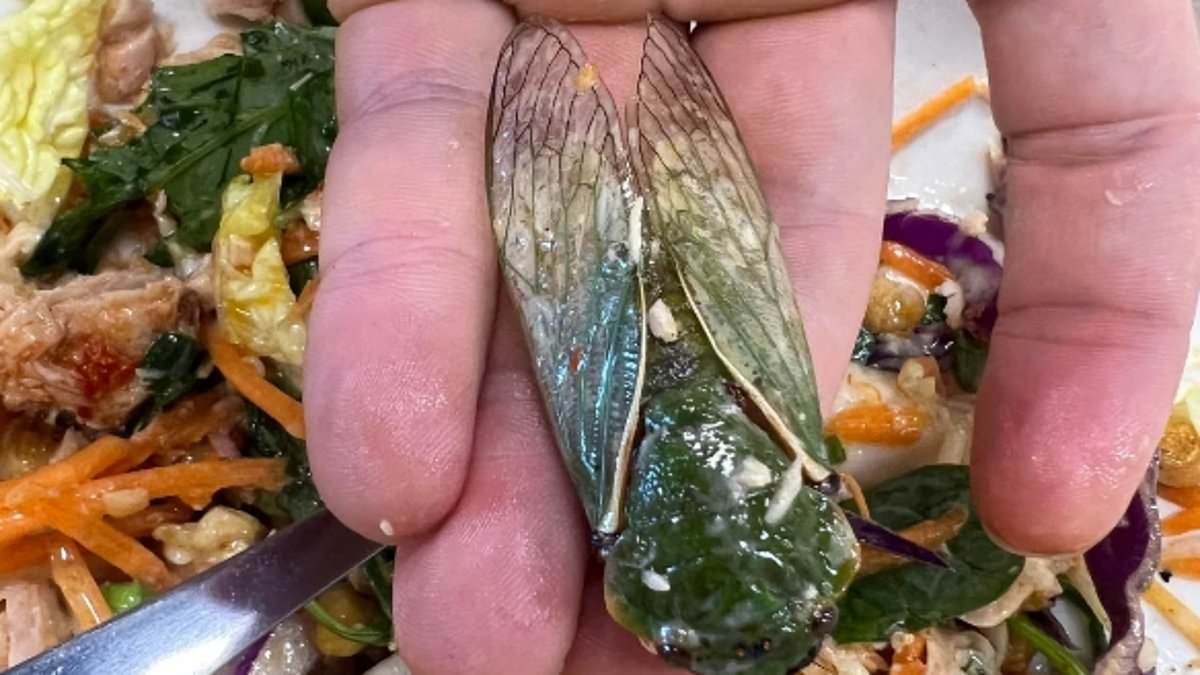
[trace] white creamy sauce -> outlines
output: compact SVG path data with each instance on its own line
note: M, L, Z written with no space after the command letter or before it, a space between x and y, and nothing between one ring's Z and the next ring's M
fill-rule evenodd
M658 299L651 306L647 313L647 321L651 334L659 340L665 343L672 343L679 339L679 329L672 312L662 300Z

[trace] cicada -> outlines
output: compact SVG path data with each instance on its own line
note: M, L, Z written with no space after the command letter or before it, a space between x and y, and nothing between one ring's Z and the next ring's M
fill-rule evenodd
M531 18L516 27L499 56L489 111L488 186L491 218L504 277L522 322L553 430L604 562L606 606L612 617L669 661L698 673L787 673L809 662L836 622L836 602L856 573L860 546L836 499L835 452L825 442L808 349L773 221L727 103L683 32L666 20L651 19L627 135L613 99L576 40L560 24Z

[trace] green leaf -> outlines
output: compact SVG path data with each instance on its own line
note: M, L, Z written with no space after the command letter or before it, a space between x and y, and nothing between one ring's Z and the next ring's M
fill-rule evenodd
M288 266L289 283L292 291L298 296L303 291L304 287L318 275L319 267L318 258L314 257Z
M829 458L830 463L835 465L840 464L846 460L846 450L844 445L836 435L829 434L825 436L826 453Z
M947 621L993 601L1009 588L1024 566L1023 558L1005 551L994 544L984 530L971 506L967 466L932 464L892 480L866 492L866 498L874 520L894 530L900 530L937 517L954 508L967 509L969 517L959 534L947 543L944 556L951 565L950 570L911 564L884 570L856 580L840 602L840 620L834 638L843 643L886 640L896 631L912 632ZM853 504L845 504L843 508L852 509Z
M951 352L954 359L954 374L957 382L962 389L968 392L977 392L981 383L988 354L988 344L974 337L967 330L963 329L956 332L955 338Z
M863 365L866 365L872 351L876 342L876 338L874 334L864 327L860 327L854 345L852 356L853 361Z
M930 293L926 302L926 310L921 320L921 325L930 325L946 321L945 309L947 302L947 297L937 293Z
M1059 675L1088 675L1088 671L1083 665L1067 648L1037 626L1023 614L1018 613L1008 619L1007 623L1010 631L1023 638L1028 642L1039 652L1045 656L1051 667Z
M148 590L138 582L114 583L101 584L101 592L111 611L115 614L120 614L140 606L147 600L150 594Z
M205 358L205 352L199 343L187 334L176 332L168 332L160 335L151 343L140 365L141 376L152 395L156 413L165 408L193 389L197 382L197 370Z
M174 261L165 239L159 239L154 245L144 256L146 260L159 267L166 268L174 268Z
M375 646L387 646L391 641L392 630L391 623L386 620L368 625L347 626L326 611L317 601L313 600L305 605L305 610L319 623L341 637L352 641Z
M244 451L250 456L283 458L287 460L286 472L289 479L288 484L276 494L264 493L264 503L259 506L269 513L276 509L284 511L293 521L301 520L323 508L323 503L312 482L311 471L307 455L305 442L290 435L274 419L252 404L248 403L244 426L249 442Z
M169 212L178 222L176 242L197 250L208 250L219 220L221 194L229 179L241 172L239 163L252 147L277 141L294 149L303 171L284 182L285 201L301 197L321 181L337 127L333 95L333 42L331 30L292 27L278 24L253 28L242 34L243 56L227 55L200 63L157 69L147 101L137 112L149 126L143 134L124 146L98 149L83 159L66 162L86 187L87 200L56 218L20 271L27 276L38 276L73 269L89 273L103 248L106 218L113 212L160 189L166 192Z
M325 26L335 26L339 24L336 19L329 10L327 0L303 0L303 5L305 13L308 18L314 25Z
M388 547L373 556L363 564L363 573L368 585L382 612L390 620L392 616L393 568L395 556L395 547Z

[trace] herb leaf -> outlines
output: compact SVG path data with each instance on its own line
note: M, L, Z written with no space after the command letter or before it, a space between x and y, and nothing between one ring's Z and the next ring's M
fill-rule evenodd
M1010 631L1023 638L1039 652L1043 654L1049 662L1052 669L1059 675L1087 675L1089 671L1083 665L1069 650L1040 628L1023 614L1018 613L1008 619L1007 623Z
M299 521L325 507L313 483L305 442L290 435L281 425L255 405L247 401L244 428L249 442L244 449L247 455L260 457L281 458L286 460L286 473L289 479L288 484L277 493L262 492L257 505L273 517L286 516L285 520ZM293 398L300 399L299 389L285 374L268 361L266 372L267 379Z
M926 310L920 322L923 325L930 325L946 321L945 309L947 304L947 297L937 293L930 293L926 302Z
M888 528L899 530L939 516L954 508L967 509L968 520L957 536L948 542L942 555L950 565L949 570L910 564L878 572L854 581L839 604L840 620L834 636L841 643L886 640L896 631L912 632L947 621L990 602L1005 592L1020 573L1024 563L1022 558L1002 550L991 541L971 507L967 467L956 465L930 465L885 483L866 493L872 518Z
M326 611L317 600L312 600L304 606L305 610L319 623L337 635L348 640L374 646L386 646L391 642L392 628L391 623L387 621L382 621L368 625L347 626Z
M160 335L152 342L140 365L141 375L153 397L156 411L160 411L173 403L193 388L197 381L197 370L204 360L205 352L195 339L183 333L175 332L168 332Z
M285 182L284 198L291 201L310 191L321 180L337 128L333 95L333 41L331 30L297 28L278 23L251 29L242 34L243 56L227 55L200 63L157 69L147 101L137 112L148 125L146 132L124 146L96 150L86 158L66 162L87 188L88 199L56 218L20 271L27 276L38 276L72 269L91 272L103 242L97 240L110 213L161 188L166 192L169 210L178 222L177 242L197 250L208 250L219 220L221 195L226 182L240 172L239 162L253 146L276 142L294 148L303 171Z
M987 343L976 338L964 329L956 332L952 348L952 353L954 360L954 373L956 381L963 390L972 393L977 392L981 383L988 354L988 347Z

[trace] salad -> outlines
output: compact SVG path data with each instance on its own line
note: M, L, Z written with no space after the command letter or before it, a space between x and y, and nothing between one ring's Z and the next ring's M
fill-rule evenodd
M151 0L31 0L0 23L0 285L0 668L16 665L251 547L270 533L323 508L308 471L302 404L307 314L318 287L322 181L337 125L334 105L332 20L321 3L209 2L208 11L242 21L242 30L217 35L199 51L177 51L171 25L156 17ZM1144 639L1141 593L1200 645L1200 622L1155 575L1160 547L1153 471L1114 532L1085 555L1066 559L1022 558L992 544L972 511L967 480L975 389L984 370L1004 249L992 235L1003 200L1003 170L999 161L993 219L953 219L909 201L891 204L868 309L835 408L818 433L840 479L833 494L861 551L856 574L836 599L836 624L827 621L801 671L804 675L1057 673L1142 673L1154 666L1153 645ZM391 640L391 549L362 565L226 668L227 673L408 673ZM1162 496L1182 507L1164 522L1163 572L1200 578L1200 553L1187 534L1200 526L1200 396L1184 389L1163 442ZM983 86L968 77L898 124L893 139L897 147ZM673 316L651 308L651 340L680 329ZM640 574L634 581L650 588L668 579ZM749 490L762 473L743 475Z
M314 26L299 5L210 2L213 14L235 15L245 28L216 36L202 49L181 54L174 46L171 25L157 18L150 0L33 0L0 25L0 286L0 652L0 669L20 663L246 549L278 529L323 507L309 477L301 399L307 315L318 284L321 184L337 128L333 88L334 28ZM391 644L391 551L373 558L279 627L230 672L404 672Z

